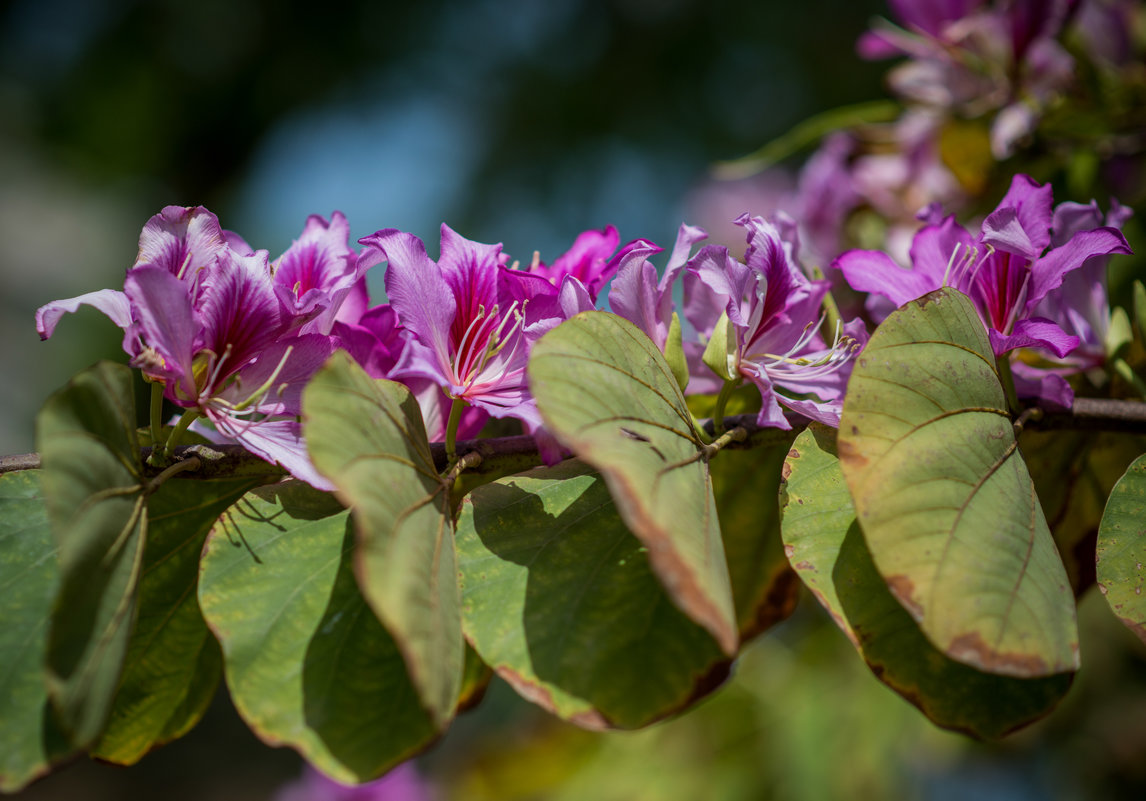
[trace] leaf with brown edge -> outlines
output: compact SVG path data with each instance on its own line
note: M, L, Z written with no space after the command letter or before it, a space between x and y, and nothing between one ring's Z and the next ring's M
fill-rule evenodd
M314 465L335 484L338 496L350 506L358 538L355 572L364 597L400 647L419 695L438 726L443 729L453 717L461 688L464 658L460 603L448 486L436 471L417 402L405 386L392 381L371 379L345 352L338 352L316 373L303 394L304 432Z
M795 571L851 641L878 679L909 701L938 726L985 738L998 738L1050 713L1069 688L1073 673L1029 680L983 672L946 656L930 642L908 611L897 601L875 567L857 523L853 506L836 456L835 431L816 424L798 436L787 459L782 524L784 543Z
M576 458L502 479L476 489L462 504L457 536L466 636L480 656L523 697L566 720L589 729L641 727L681 710L713 690L728 675L729 661L708 632L671 603L650 566L646 548L626 528L600 475Z
M1034 678L1078 669L1078 641L1073 594L1017 443L986 331L969 299L952 289L941 289L902 306L882 323L856 361L844 402L838 444L841 463L871 557L893 593L933 643L948 656L987 672Z
M648 548L650 563L676 605L710 632L729 656L737 652L738 626L710 476L705 438L697 429L671 369L654 343L630 322L606 312L584 312L554 328L535 344L528 368L531 390L546 426L563 445L601 472L628 528Z
M1132 464L1111 492L1099 529L1097 549L1097 572L1099 587L1116 616L1141 639L1146 643L1146 540L1146 455L1142 455Z

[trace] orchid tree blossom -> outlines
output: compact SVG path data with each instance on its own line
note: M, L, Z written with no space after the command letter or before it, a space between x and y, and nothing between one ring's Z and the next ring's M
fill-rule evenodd
M523 274L534 277L557 289L563 286L567 277L575 278L586 290L591 300L595 303L600 291L618 269L618 262L613 257L617 250L620 241L617 229L611 224L600 230L587 230L578 235L571 248L548 265L541 261L539 252L535 252L533 259Z
M337 339L341 348L347 351L373 379L390 379L406 341L392 305L382 304L365 310L354 320L347 316L334 322L331 333ZM432 441L442 441L445 437L451 401L433 381L418 376L402 380L414 395L421 411L428 439ZM478 434L488 418L484 411L475 407L469 407L463 412L456 435L461 439L471 438Z
M512 273L501 269L501 246L472 242L442 224L439 261L431 261L420 238L395 229L384 229L358 241L387 261L386 291L407 340L391 376L399 380L425 378L442 388L449 398L478 407L494 417L512 417L522 420L531 430L541 427L541 419L529 390L525 371L530 343L525 331L527 301L519 301ZM462 408L456 404L451 417ZM448 432L447 445L453 441Z
M214 427L203 432L215 440L237 442L261 458L278 463L297 477L323 489L331 486L310 465L298 420L302 387L335 348L331 338L316 334L300 335L300 314L283 304L276 294L266 251L253 251L238 237L223 230L214 214L201 207L166 207L143 227L137 259L126 274L123 292L108 290L45 305L37 314L37 326L43 339L51 336L61 316L87 302L105 312L125 332L124 349L162 396L186 410L165 450L168 454L180 430L197 418L206 418ZM153 398L153 419L159 412L159 394Z
M785 241L781 228L765 219L744 214L736 222L746 230L748 244L743 263L733 258L725 247L707 246L688 262L684 281L686 318L709 343L726 336L716 386L733 387L746 378L758 387L763 404L757 419L758 424L790 429L782 407L837 427L851 358L866 337L862 323L856 319L841 328L829 345L819 334L824 318L821 308L829 288L828 281L809 279L793 258L793 241Z
M1078 6L1077 0L1016 0L989 4L979 0L943 0L939 2L912 2L897 0L891 7L902 28L883 21L858 41L860 55L874 59L906 54L911 59L893 70L889 79L893 90L906 100L972 118L996 111L990 135L992 152L999 160L1011 155L1017 142L1033 130L1045 108L1074 81L1074 60L1057 39Z
M660 247L646 240L638 240L626 246L619 259L618 270L609 294L609 304L612 311L633 323L644 332L661 350L665 350L674 311L673 300L673 288L677 278L688 261L693 247L708 237L704 229L682 223L663 274L659 279L656 267L649 261L649 257L662 251Z
M1043 350L1060 360L1079 346L1080 337L1063 329L1066 318L1050 319L1039 314L1054 310L1042 302L1072 273L1092 259L1131 252L1121 231L1109 226L1079 227L1066 236L1065 231L1052 241L1053 202L1051 186L1038 184L1026 175L1017 175L999 206L983 221L979 235L973 238L952 216L919 230L911 245L911 269L902 269L883 252L853 250L841 255L835 263L853 289L882 295L897 306L943 286L952 286L970 297L986 327L994 353L998 357L1020 348ZM1063 399L1062 385L1055 392L1056 403ZM1069 303L1084 303L1085 295Z

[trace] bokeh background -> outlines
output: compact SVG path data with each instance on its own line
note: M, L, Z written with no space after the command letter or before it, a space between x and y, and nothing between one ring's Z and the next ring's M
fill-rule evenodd
M33 325L34 309L51 300L120 285L145 220L166 204L204 204L255 247L281 254L311 213L345 212L355 238L389 226L409 230L426 240L433 255L442 221L472 239L500 243L524 262L537 250L550 260L586 228L615 224L624 241L641 236L669 246L681 221L706 222L736 203L710 186L711 164L748 153L817 111L883 96L884 64L862 62L854 53L855 39L885 6L875 0L805 0L795 3L694 0L427 0L411 3L200 0L12 0L0 10L0 454L32 451L34 412L53 389L98 358L123 359L118 329L91 309L65 319L53 340L40 344ZM1063 799L1146 798L1146 652L1094 596L1082 602L1085 667L1063 708L1050 719L999 744L983 745L934 729L904 701L874 681L846 641L811 603L747 651L728 686L681 719L635 734L593 735L547 717L495 681L483 706L465 716L416 767L438 799ZM297 755L256 742L221 694L201 727L127 771L80 761L19 794L26 799L270 799L303 770ZM414 799L395 790L372 797Z

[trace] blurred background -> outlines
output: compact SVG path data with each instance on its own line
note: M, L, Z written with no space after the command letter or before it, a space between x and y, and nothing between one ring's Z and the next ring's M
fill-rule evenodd
M418 3L197 0L13 0L0 9L0 454L32 451L34 413L50 392L98 358L123 359L118 329L90 308L63 320L53 340L40 344L32 323L35 309L46 302L121 284L144 222L165 205L207 205L226 227L275 256L287 248L310 213L345 212L356 238L390 226L416 233L434 254L442 221L473 240L498 242L523 262L537 249L547 261L565 250L581 230L615 224L624 241L642 236L669 247L679 224L740 214L734 193L714 194L709 182L713 162L745 155L818 111L884 96L885 65L856 58L855 40L885 4L871 0L735 3L718 0L424 0ZM462 718L401 787L377 788L377 799L820 799L853 798L1003 799L1146 798L1146 652L1094 596L1083 601L1085 667L1061 711L1002 744L980 745L933 728L908 704L872 679L852 648L812 602L746 652L730 684L687 716L635 734L592 735L543 715L495 680L482 707ZM26 799L271 799L303 771L295 754L258 744L221 694L201 727L127 771L80 761L19 794Z

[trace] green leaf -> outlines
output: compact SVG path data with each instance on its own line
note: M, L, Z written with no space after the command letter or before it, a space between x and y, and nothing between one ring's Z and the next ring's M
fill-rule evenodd
M716 501L742 641L756 636L790 615L797 602L799 583L785 556L779 526L779 489L782 469L788 446L739 450L723 450L711 461L711 468Z
M866 548L835 451L835 432L817 424L798 435L785 466L787 476L782 531L789 557L800 577L856 647L875 675L940 726L985 738L1000 737L1049 713L1070 687L1072 673L1037 679L1025 679L984 673L947 657L924 636L918 625L890 593Z
M1133 340L1133 332L1130 320L1126 310L1120 307L1114 307L1111 311L1110 324L1105 337L1104 347L1108 359L1120 358Z
M14 792L42 774L73 750L55 723L48 699L43 670L49 613L58 582L57 549L51 535L40 487L39 471L23 471L0 476L0 621L0 719L0 792Z
M727 312L722 312L716 323L702 355L702 361L707 366L724 382L739 380L739 375L733 360L737 350L737 342L735 330L730 329Z
M448 488L436 471L417 402L406 387L396 382L372 379L346 354L340 351L317 372L304 392L303 405L308 448L316 467L336 485L338 494L351 509L358 533L357 572L363 595L401 648L411 675L427 709L442 729L453 716L460 691L464 657L460 604Z
M1100 589L1118 618L1146 642L1146 596L1143 591L1146 584L1146 543L1146 455L1142 455L1133 463L1112 490L1099 528L1097 550L1097 578Z
M664 355L682 392L686 390L689 380L689 372L686 357L683 348L682 329L679 317L675 311L673 311L665 345Z
M845 399L839 437L840 460L871 555L894 595L914 617L930 640L948 656L984 671L1021 677L1039 677L1078 668L1078 642L1073 594L1027 470L1019 452L986 331L969 299L952 289L942 289L906 304L887 318L858 357Z
M436 727L421 706L398 648L360 594L353 573L354 532L347 511L340 511L330 496L295 481L250 492L211 531L202 560L198 598L205 618L222 646L226 681L237 710L255 733L268 744L292 746L320 771L345 784L371 780L422 749L437 736Z
M196 597L200 556L209 530L223 512L252 488L264 482L256 478L230 480L175 480L166 482L148 500L149 527L138 594L138 612L108 726L91 752L99 759L131 766L155 747L181 737L200 720L214 694L221 674L221 659L218 645L205 624Z
M530 387L547 427L570 450L601 472L627 526L648 549L652 566L676 605L711 632L729 656L737 652L737 622L707 462L708 450L669 367L653 342L628 321L606 312L584 312L555 328L536 343L529 364Z
M60 583L48 636L47 679L53 703L77 746L88 747L102 732L117 688L135 612L135 596L147 526L145 491L136 436L131 369L105 362L83 371L48 400L37 419L37 439L43 466L43 489L51 527L60 547Z
M671 604L650 568L647 551L625 527L600 476L575 458L551 468L539 468L478 488L464 501L458 527L458 547L462 578L464 621L467 637L485 661L523 696L561 717L590 728L643 726L682 708L713 689L727 676L728 661L710 635Z

